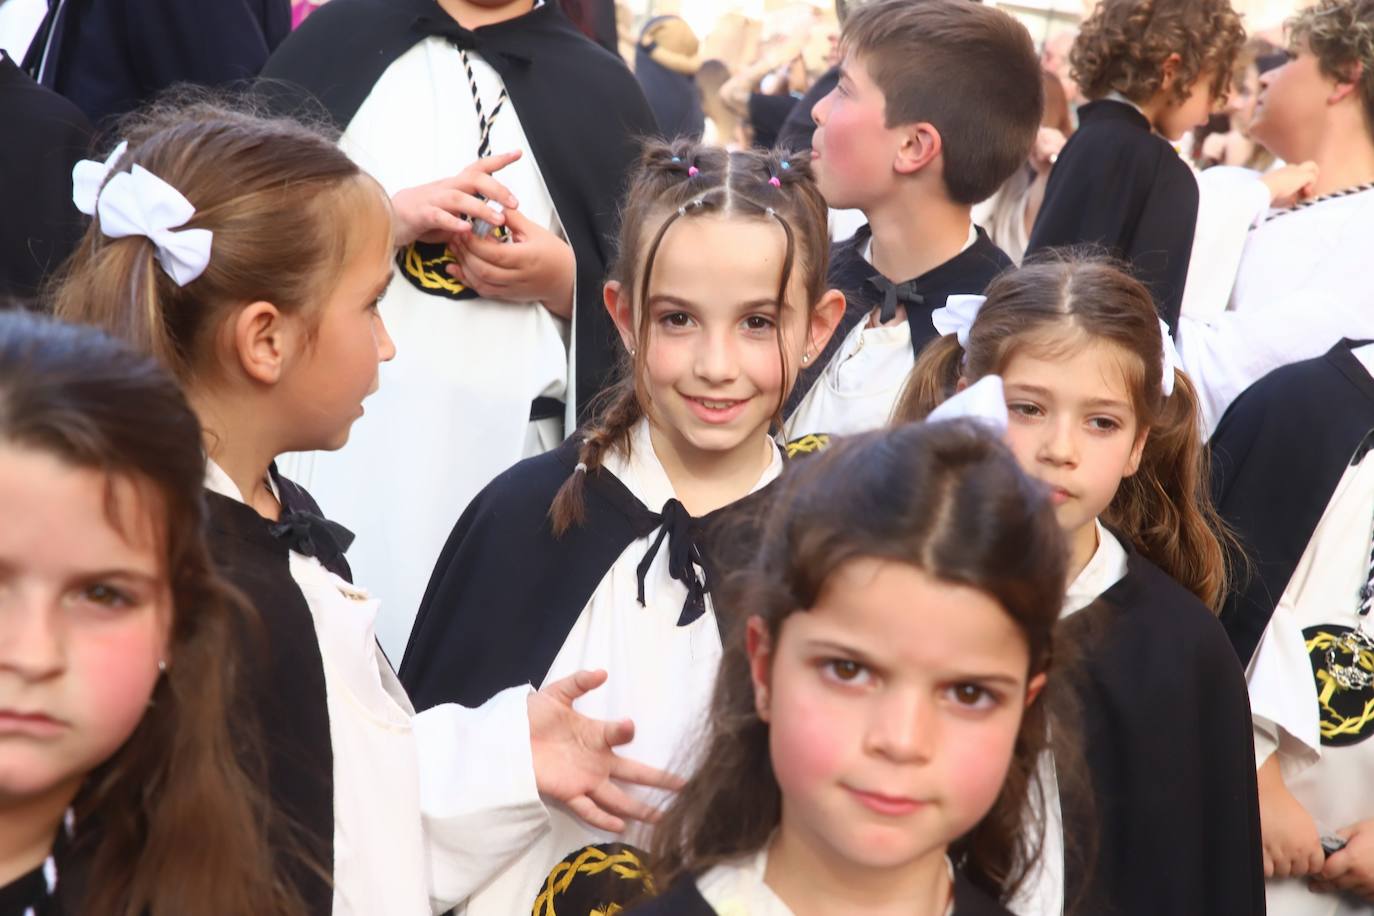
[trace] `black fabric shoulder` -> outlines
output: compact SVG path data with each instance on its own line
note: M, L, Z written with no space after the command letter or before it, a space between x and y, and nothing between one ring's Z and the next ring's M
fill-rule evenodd
M1126 577L1106 591L1094 604L1069 616L1060 626L1064 677L1077 695L1090 798L1070 783L1063 792L1066 832L1096 839L1090 871L1071 862L1066 874L1067 900L1083 900L1080 911L1098 916L1155 916L1160 913L1194 916L1263 914L1264 896L1255 765L1245 676L1219 624L1197 598L1147 560L1131 552Z
M784 123L777 139L777 148L797 152L809 151L812 147L812 138L816 126L811 113L817 103L837 87L840 77L840 66L835 66L822 74L794 107Z
M1374 381L1352 352L1359 342L1342 341L1321 357L1294 363L1271 372L1240 395L1224 415L1211 440L1214 500L1219 513L1238 537L1253 570L1249 578L1237 583L1223 605L1221 619L1242 663L1248 663L1350 460L1374 425Z
M310 609L289 571L289 552L284 543L270 536L269 523L247 504L207 491L207 533L212 558L220 574L251 602L261 623L261 633L244 633L246 666L242 716L256 718L262 729L267 766L267 787L273 808L285 815L273 830L285 830L287 821L296 824L294 837L275 832L271 838L278 850L300 848L314 861L329 866L333 863L333 757L322 661ZM303 897L309 914L324 916L332 911L333 891L327 882L304 864L283 866ZM275 860L290 863L293 858L278 854Z
M694 876L686 875L677 880L667 891L657 897L646 900L628 908L625 912L625 916L716 916L716 911L701 894L697 886Z
M1011 916L1011 912L1004 907L992 896L969 881L963 872L956 870L953 892L953 916Z
M638 502L608 473L589 474L585 495L586 521L555 538L548 515L554 496L576 466L577 439L570 439L554 451L521 461L491 482L469 505L454 528L438 560L416 618L398 675L418 710L450 701L476 707L502 689L527 683L538 688L581 611L613 562L636 537L645 520L626 514Z

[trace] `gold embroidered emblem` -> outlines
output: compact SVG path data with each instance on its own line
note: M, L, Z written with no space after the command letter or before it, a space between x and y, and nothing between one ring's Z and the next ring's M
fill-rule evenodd
M1346 746L1356 744L1370 737L1374 720L1374 640L1359 630L1337 625L1319 625L1306 629L1303 633L1317 688L1320 717L1320 741L1325 746Z
M612 843L584 847L567 856L550 872L532 907L532 916L618 916L628 905L655 893L652 877L643 863L641 851L627 844Z
M788 442L785 447L786 457L790 459L802 455L823 451L830 443L830 434L809 434Z

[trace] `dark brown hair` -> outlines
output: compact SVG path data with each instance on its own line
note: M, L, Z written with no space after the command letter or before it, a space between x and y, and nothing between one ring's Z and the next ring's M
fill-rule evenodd
M1363 69L1358 75L1358 90L1364 110L1367 131L1374 137L1374 0L1321 0L1321 2L1301 11L1288 22L1290 47L1296 50L1305 44L1317 59L1322 73L1330 79L1348 83L1356 76L1355 67L1362 65Z
M167 670L154 689L151 706L125 744L88 777L75 802L80 852L90 840L89 894L74 911L112 916L202 916L297 913L300 903L275 873L266 835L277 814L268 808L254 776L258 759L255 724L235 718L231 734L231 704L240 680L242 656L237 647L254 616L213 573L203 533L204 459L199 424L175 382L157 365L103 334L22 313L0 314L0 442L53 456L68 465L134 483L156 522L173 597Z
M677 220L716 213L744 219L776 221L786 233L786 249L777 298L779 314L801 307L807 314L825 293L829 251L828 210L811 174L808 157L791 158L783 151L728 152L682 139L670 143L651 141L646 144L623 206L617 256L608 274L638 311L636 357L622 356L617 382L602 395L592 419L582 427L579 459L588 474L598 471L609 448L616 447L629 454L631 430L651 407L643 383L651 322L648 310L641 307L647 299L655 258L666 234ZM582 520L584 474L574 473L557 492L550 514L556 535ZM789 301L788 293L797 270L802 280L803 304ZM780 321L778 344L784 379L789 374ZM785 386L775 412L774 421L781 426L781 409L788 393Z
M1042 488L1023 474L1008 449L972 420L932 424L911 424L838 441L822 453L789 463L757 521L747 564L729 574L716 594L716 603L734 622L716 685L700 767L666 812L654 835L654 855L660 886L762 848L780 821L782 800L770 757L768 725L757 715L742 625L751 614L762 618L775 645L788 617L814 607L826 581L844 564L862 557L910 564L942 580L978 588L1000 604L1021 632L1029 652L1029 677L1050 667L1052 634L1062 606L1066 557L1063 537ZM1026 813L1036 784L1033 775L1049 729L1045 701L1037 701L1024 712L1006 781L992 809L972 831L950 846L950 853L969 879L1001 899L1010 895L1038 856L1041 840Z
M1231 540L1211 501L1208 453L1203 444L1196 391L1184 373L1176 372L1173 394L1166 398L1162 391L1163 343L1157 313L1148 290L1123 270L1106 261L1053 253L1046 259L1003 274L994 280L969 334L967 351L952 334L931 342L919 356L894 417L899 421L922 418L954 392L960 379L971 382L1003 371L1021 348L1038 347L1057 357L1082 340L1111 342L1130 357L1122 364L1138 424L1149 433L1138 472L1123 480L1102 519L1123 534L1140 551L1216 611L1225 593L1228 573L1225 545Z
M965 0L875 0L850 10L844 24L841 47L860 62L884 95L887 127L927 121L937 129L943 142L943 177L949 196L956 203L971 205L991 196L1026 161L1040 125L1043 99L1039 60L1027 29L1005 12Z
M144 236L107 238L93 220L79 247L55 282L53 307L59 318L102 327L158 358L185 383L200 369L212 334L230 305L266 300L285 313L303 312L323 299L347 257L357 218L344 209L361 195L382 193L327 135L291 120L259 117L246 108L246 101L213 101L175 96L127 119L119 128L130 147L115 165L115 171L128 171L137 163L178 190L197 210L183 228L213 231L212 254L205 272L182 288L155 261L156 247Z
M1180 56L1170 97L1183 102L1200 76L1210 75L1212 97L1223 98L1231 82L1235 62L1246 36L1239 15L1233 10L1229 0L1102 0L1083 25L1070 53L1071 73L1087 99L1099 99L1114 91L1139 105L1148 102L1163 86L1165 60L1174 53Z

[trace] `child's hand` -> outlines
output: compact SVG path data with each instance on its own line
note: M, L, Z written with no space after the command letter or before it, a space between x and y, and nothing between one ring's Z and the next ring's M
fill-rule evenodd
M470 165L455 176L400 191L392 198L395 226L395 243L399 248L415 241L445 242L471 233L471 224L460 216L484 219L496 225L505 225L505 217L479 199L477 194L511 209L519 205L512 193L492 177L494 173L520 158L522 152L517 150L484 158Z
M675 791L684 784L679 777L619 756L612 749L633 739L634 725L628 720L608 722L587 718L571 708L576 699L606 682L606 671L582 671L554 683L529 696L528 705L534 770L538 792L565 804L577 816L594 828L615 832L625 830L625 818L654 823L659 817L657 810L629 795L612 780Z
M1288 165L1265 174L1261 179L1270 190L1272 205L1276 208L1288 208L1303 200L1310 198L1313 194L1319 171L1315 162L1308 161L1300 164Z
M1368 901L1374 901L1374 821L1363 821L1338 831L1337 835L1348 841L1346 847L1328 857L1317 881L1312 882L1312 889L1318 891L1339 890L1354 894Z
M1285 878L1320 874L1323 868L1324 856L1317 827L1313 819L1285 787L1279 768L1278 757L1275 753L1259 768L1258 777L1264 870L1265 877Z
M450 240L450 246L457 263L447 266L448 273L485 297L515 301L542 302L551 312L564 318L571 318L575 275L575 258L570 245L546 229L533 223L517 210L507 210L505 223L513 235L510 243L468 235Z

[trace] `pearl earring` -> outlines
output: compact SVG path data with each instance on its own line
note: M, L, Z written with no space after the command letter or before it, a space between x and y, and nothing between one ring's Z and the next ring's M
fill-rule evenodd
M165 673L167 669L167 663L165 659L159 659L157 665L159 673Z
M802 363L806 365L809 361L810 357L809 351L803 355Z
M635 359L637 351L633 346L629 351L630 356Z

